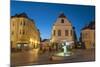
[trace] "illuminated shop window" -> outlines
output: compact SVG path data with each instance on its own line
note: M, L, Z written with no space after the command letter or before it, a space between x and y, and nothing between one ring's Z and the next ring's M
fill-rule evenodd
M21 44L17 44L17 48L21 48Z

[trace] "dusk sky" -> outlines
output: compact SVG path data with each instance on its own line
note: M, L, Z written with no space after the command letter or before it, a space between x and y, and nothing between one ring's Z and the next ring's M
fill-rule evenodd
M95 7L93 6L88 6L76 5L60 4L43 3L35 2L29 2L15 1L11 1L11 16L15 15L17 12L17 14L25 12L28 16L30 18L34 20L35 22L36 27L40 30L41 35L42 39L43 39L47 38L46 39L50 38L53 25L57 19L60 13L63 12L66 16L71 22L72 24L75 28L77 36L79 39L81 29L87 24L91 21L95 20Z

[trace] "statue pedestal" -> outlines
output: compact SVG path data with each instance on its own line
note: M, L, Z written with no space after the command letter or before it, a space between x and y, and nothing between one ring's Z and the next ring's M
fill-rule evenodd
M52 55L51 59L52 57L52 60L67 60L76 58L76 54L70 53L65 54L61 52L62 53L59 53Z

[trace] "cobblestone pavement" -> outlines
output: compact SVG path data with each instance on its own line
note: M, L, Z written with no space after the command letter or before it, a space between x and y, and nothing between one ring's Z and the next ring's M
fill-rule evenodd
M87 49L89 50L83 49L76 49L78 50L74 50L74 54L78 55L74 58L72 59L58 61L50 60L50 58L53 53L49 52L45 52L45 53L39 55L35 55L34 53L35 51L34 50L30 51L25 51L17 53L12 53L11 56L11 65L15 66L16 65L20 66L21 64L21 66L26 65L32 65L45 64L51 64L64 63L80 62L86 62L91 61L95 61L95 50L93 49Z

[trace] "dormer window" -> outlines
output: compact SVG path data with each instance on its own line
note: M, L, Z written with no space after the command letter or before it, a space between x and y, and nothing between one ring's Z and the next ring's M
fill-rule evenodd
M64 23L64 19L61 19L61 23Z

